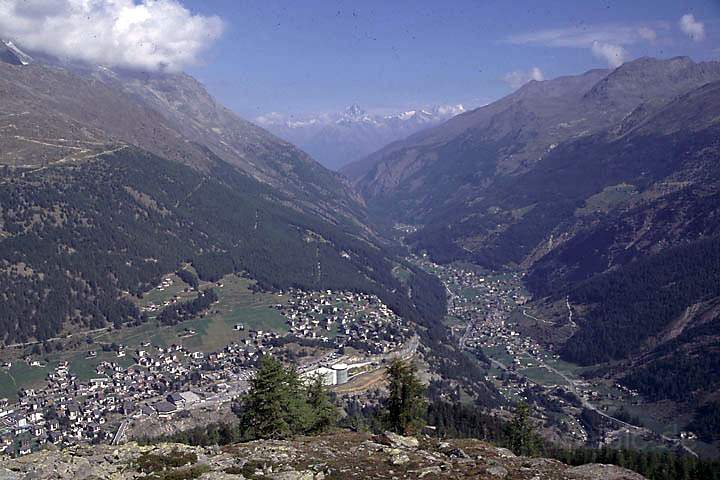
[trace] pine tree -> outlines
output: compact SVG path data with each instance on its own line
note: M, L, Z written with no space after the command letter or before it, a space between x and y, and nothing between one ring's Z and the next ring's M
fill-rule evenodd
M508 433L509 447L515 454L527 456L537 455L539 450L539 441L530 420L530 408L527 403L522 402L517 405L515 410L513 419L508 427Z
M308 433L314 423L314 413L308 402L306 388L293 366L285 371L285 378L287 395L286 414L286 420L293 434L301 434Z
M417 378L414 366L400 359L393 359L387 368L386 375L389 382L388 389L390 394L385 401L384 409L383 422L388 429L403 435L416 433L422 428L427 405L424 395L425 387Z
M287 438L296 433L304 433L312 422L310 409L307 404L303 390L296 372L292 369L286 370L280 361L270 356L266 356L261 359L257 373L250 383L250 390L242 400L240 411L242 436L247 439L263 438L276 439Z
M330 399L322 378L319 374L311 382L307 388L307 393L308 403L312 411L313 417L313 423L310 428L310 433L320 433L326 431L336 424L338 416L337 408L333 404Z

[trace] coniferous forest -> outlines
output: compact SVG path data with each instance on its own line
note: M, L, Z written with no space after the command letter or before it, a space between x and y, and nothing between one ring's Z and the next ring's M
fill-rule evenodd
M720 295L720 238L709 238L675 248L654 256L632 263L621 269L598 276L577 286L570 293L571 302L594 306L586 316L582 328L565 346L563 354L568 360L587 365L609 360L623 358L636 349L649 337L661 330L691 305Z
M4 188L0 190L0 204L14 207L0 211L2 228L11 236L0 241L0 254L4 267L0 272L0 328L7 344L55 337L69 324L89 329L141 321L139 312L125 295L140 295L155 286L163 274L176 270L181 262L191 263L201 280L216 281L223 275L234 272L248 274L262 288L328 288L376 293L399 314L430 323L434 309L442 308L440 284L417 269L405 287L391 273L393 262L381 251L362 240L353 225L331 225L318 218L282 205L283 198L216 158L214 169L200 179L194 170L135 149L126 149L75 168L58 168L20 176L6 172ZM406 294L408 287L415 293L411 303ZM174 318L181 313L166 313Z

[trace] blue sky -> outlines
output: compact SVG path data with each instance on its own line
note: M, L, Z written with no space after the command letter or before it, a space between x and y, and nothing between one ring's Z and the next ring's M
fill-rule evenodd
M664 57L687 54L697 60L720 59L720 0L528 1L424 1L236 0L183 0L183 4L195 14L220 16L225 30L203 57L202 64L187 70L204 82L215 96L248 119L273 111L289 114L336 111L356 102L368 109L401 109L407 106L459 103L475 106L497 99L528 78L550 78L606 66L645 55Z

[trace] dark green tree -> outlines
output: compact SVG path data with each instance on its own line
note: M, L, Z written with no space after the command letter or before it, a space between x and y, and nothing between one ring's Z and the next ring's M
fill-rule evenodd
M264 438L275 439L283 439L298 433L305 433L312 423L312 413L305 396L305 392L294 369L286 369L279 360L269 356L265 356L261 359L259 368L255 376L251 381L250 390L241 400L240 425L243 438L248 439Z
M530 408L527 403L521 402L516 406L513 418L507 429L507 435L510 449L516 454L520 455L529 456L537 455L539 452L540 443L530 419Z
M383 422L386 428L402 435L418 433L423 426L427 405L425 397L425 387L417 377L415 368L412 364L396 357L387 367L386 375L389 383L388 388L389 394L384 403Z
M308 402L306 387L299 377L294 367L286 369L286 377L287 404L286 409L287 413L286 418L293 434L302 434L309 433L315 420L315 418L313 410Z
M336 406L332 403L322 377L319 375L311 380L307 387L307 400L312 412L313 422L310 428L310 433L321 433L336 425L338 418L338 412Z

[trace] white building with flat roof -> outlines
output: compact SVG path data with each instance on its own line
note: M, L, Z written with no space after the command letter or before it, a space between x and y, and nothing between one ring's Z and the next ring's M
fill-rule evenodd
M315 369L307 371L300 375L302 380L306 383L312 382L318 375L322 377L324 385L328 386L332 386L337 384L337 378L336 371L333 369L325 367L320 367Z

